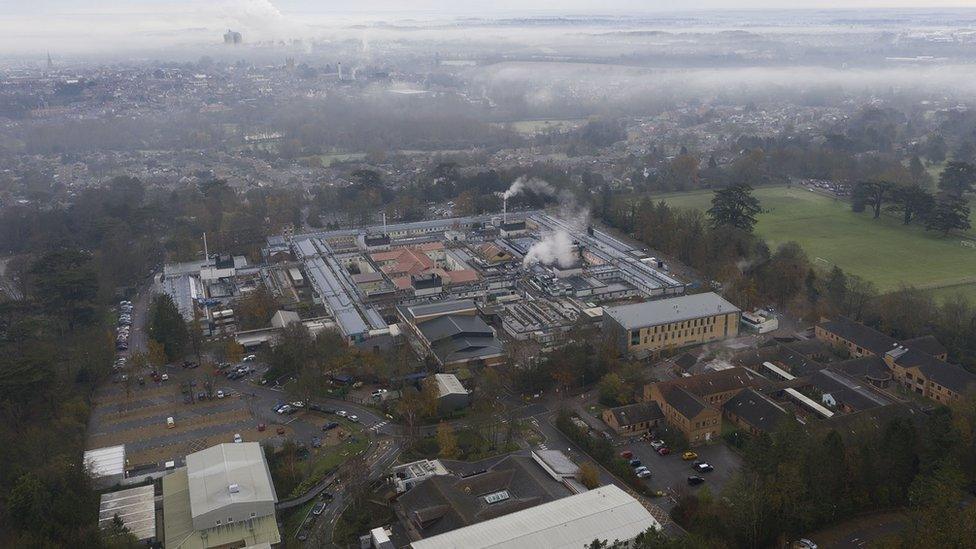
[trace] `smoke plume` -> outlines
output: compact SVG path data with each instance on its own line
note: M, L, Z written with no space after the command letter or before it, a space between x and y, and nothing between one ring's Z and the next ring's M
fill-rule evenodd
M557 263L560 267L567 268L573 265L577 260L571 235L564 231L560 230L545 234L542 239L531 246L523 260L523 265L531 265L536 264L551 265Z
M555 188L547 182L541 179L535 178L518 177L512 184L503 194L502 197L505 201L520 194L526 190L530 190L535 193L541 195L552 196L556 194Z

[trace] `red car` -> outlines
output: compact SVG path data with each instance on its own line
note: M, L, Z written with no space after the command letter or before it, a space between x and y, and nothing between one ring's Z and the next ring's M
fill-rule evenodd
M619 454L621 458L626 459L628 460L633 458L633 452L629 450L624 450Z
M661 456L665 456L670 454L671 452L669 448L665 446L663 446L657 450L657 453Z

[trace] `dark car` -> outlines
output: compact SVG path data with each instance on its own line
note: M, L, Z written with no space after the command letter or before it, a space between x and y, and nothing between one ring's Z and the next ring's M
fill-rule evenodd
M705 482L705 478L698 476L689 476L687 479L688 484L692 486L696 486L701 484Z
M638 459L631 459L629 462L630 466L636 468L636 467L640 467L643 463Z
M322 426L322 430L324 431L328 431L336 428L339 427L339 424L335 422L330 422Z
M318 516L322 514L326 507L325 503L320 502L315 505L312 510L312 514L316 516Z
M306 541L308 538L308 531L306 530L302 530L298 533L297 538L300 541Z
M320 448L322 445L321 439L318 437L312 437L311 442L311 446L314 448Z
M320 405L312 403L314 404L308 404L308 409L310 410L322 412L322 408Z

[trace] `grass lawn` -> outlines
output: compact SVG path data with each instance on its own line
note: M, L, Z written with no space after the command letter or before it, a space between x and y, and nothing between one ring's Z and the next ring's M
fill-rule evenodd
M522 120L505 123L497 123L498 126L507 127L516 132L525 135L533 135L545 132L553 129L562 131L581 126L586 121L583 119L547 119L545 120Z
M967 283L976 285L976 247L967 246L959 237L944 237L915 226L904 226L891 215L875 220L868 211L861 214L852 213L847 202L827 197L795 186L791 188L781 187L767 187L756 189L755 194L766 212L759 216L756 231L774 247L791 240L798 242L814 262L824 267L836 264L846 271L857 274L875 283L881 291L893 290L905 283L926 289ZM708 209L713 194L709 191L654 196L655 200L662 199L677 207ZM976 292L976 286L967 291Z
M961 297L966 299L970 304L976 304L976 283L972 283L931 289L927 292L934 297L937 301L954 300Z

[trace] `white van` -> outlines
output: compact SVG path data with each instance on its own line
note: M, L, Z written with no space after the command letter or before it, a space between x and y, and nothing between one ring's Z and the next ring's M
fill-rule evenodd
M174 428L175 426L175 422L174 418L172 416L168 417L167 416L166 425L167 423L167 428Z

